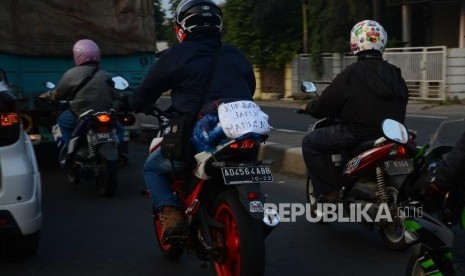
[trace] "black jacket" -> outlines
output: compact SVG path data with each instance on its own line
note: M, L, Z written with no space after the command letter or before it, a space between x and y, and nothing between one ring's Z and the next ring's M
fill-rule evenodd
M326 117L339 118L347 127L354 136L361 140L367 140L376 139L382 136L381 125L383 120L388 118L396 120L403 123L405 118L406 108L408 100L408 89L404 79L402 78L400 69L389 63L383 60L381 54L377 51L364 51L358 56L358 60L344 69L321 94L318 99L310 101L307 105L307 110L314 118L322 118Z
M444 162L438 167L435 175L437 183L442 190L447 191L454 191L458 187L463 187L465 180L465 132L462 136L457 142L453 149L448 154Z
M198 34L190 37L182 43L167 50L158 58L141 85L129 98L129 102L136 111L142 111L150 107L164 92L171 90L171 99L173 108L180 113L193 113L200 99L200 95L205 89L207 81L212 70L211 64L217 49L221 46L221 51L217 61L214 78L208 94L204 100L204 105L212 101L224 98L231 98L245 100L252 100L256 85L255 78L252 65L241 52L231 46L221 44L219 35Z

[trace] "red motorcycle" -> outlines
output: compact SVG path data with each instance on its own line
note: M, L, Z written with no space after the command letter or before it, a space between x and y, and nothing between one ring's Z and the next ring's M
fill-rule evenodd
M188 237L175 238L166 243L162 239L162 226L157 214L153 212L153 221L159 247L168 259L175 260L179 259L185 250L189 253L196 255L201 261L202 267L206 267L208 262L212 262L217 275L263 275L265 264L265 238L278 223L264 220L264 197L259 186L263 182L273 182L270 166L271 161L258 161L258 155L261 143L253 139L246 139L241 141L232 140L217 146L216 152L203 152L196 155L197 163L190 172L180 176L174 176L172 187L182 201L189 226ZM162 140L163 130L168 126L170 114L155 107L152 115L158 119L159 123L158 135L153 140L150 147L150 152L159 148Z
M408 176L413 172L414 168L413 158L417 151L415 144L415 132L409 131L400 123L390 119L386 119L381 126L385 136L375 140L362 143L347 151L332 155L333 165L341 177L339 183L339 194L335 204L343 210L337 215L346 214L346 220L360 222L372 229L377 229L385 245L390 249L403 250L408 247L404 232L403 222L405 218L404 210L399 205L401 201L403 186L408 180ZM318 208L311 179L308 177L306 184L307 201L314 207L314 213L321 218L325 218L324 210ZM308 93L316 93L316 86L311 82L302 82L302 91ZM333 124L338 124L335 120L324 119L319 121L314 125L313 129L319 128Z

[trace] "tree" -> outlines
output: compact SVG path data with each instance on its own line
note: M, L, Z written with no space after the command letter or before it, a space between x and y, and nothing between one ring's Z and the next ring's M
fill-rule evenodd
M302 32L300 27L302 21L300 5L299 1L277 0L228 0L224 5L223 14L224 12L225 31L224 38L225 42L232 44L242 50L252 61L257 66L263 68L281 68L287 63L292 60L295 55L301 48L301 36Z
M371 0L310 0L309 6L310 52L312 59L312 66L318 75L322 76L322 60L321 58L323 53L340 52L346 52L350 51L349 41L350 37L350 31L354 24L368 18L371 13Z
M165 12L161 4L161 0L155 0L153 1L154 9L154 16L156 32L156 40L159 41L166 41L170 39L171 38L170 34L170 30L167 27L166 21Z

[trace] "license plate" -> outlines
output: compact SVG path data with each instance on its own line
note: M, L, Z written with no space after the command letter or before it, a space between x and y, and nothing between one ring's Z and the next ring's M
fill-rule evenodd
M222 167L221 169L225 185L229 185L242 184L264 182L273 182L272 174L271 171L270 166L243 166L239 167Z
M386 170L389 176L390 175L410 174L413 170L413 163L412 159L408 159L404 160L396 161L391 160L387 161L384 162Z
M111 142L115 142L116 140L116 136L112 133L97 133L92 136L92 139L95 144L102 143Z

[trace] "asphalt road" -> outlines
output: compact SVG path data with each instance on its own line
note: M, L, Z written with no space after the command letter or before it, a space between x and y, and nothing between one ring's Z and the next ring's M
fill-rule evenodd
M90 183L73 186L66 183L64 173L56 168L41 163L43 190L43 201L44 223L41 235L41 243L37 256L27 260L15 259L0 259L0 275L54 276L61 275L213 275L211 269L202 269L194 256L185 256L180 262L172 263L164 259L157 247L151 223L151 210L149 200L140 193L144 188L142 173L142 167L147 155L147 141L135 141L130 143L130 164L119 173L119 184L115 197L110 199L98 196L95 187ZM403 275L406 265L409 252L395 252L384 247L376 231L370 231L358 224L346 223L333 223L324 225L307 222L303 217L292 223L282 223L266 240L266 275ZM275 174L275 183L262 185L270 203L305 203L304 179ZM407 118L406 124L419 132L419 139L426 141L439 123L447 117L440 116L420 117L414 115ZM311 121L303 123L288 114L293 112L289 108L268 110L273 125L290 129L294 123L306 128ZM279 142L284 143L289 141L284 138Z
M105 275L214 275L210 269L202 270L195 257L187 255L179 263L172 263L164 259L159 252L153 235L151 221L151 209L148 199L140 194L144 187L141 170L146 154L146 144L135 142L130 145L131 163L119 173L119 184L115 197L110 199L98 196L95 187L90 183L73 186L66 183L64 173L52 168L42 170L44 223L41 235L41 244L36 257L27 260L13 259L0 261L0 275L5 276ZM340 223L324 225L307 222L304 218L298 219L296 223L282 223L266 240L266 275L350 275L355 273L359 275L402 275L408 253L394 252L385 248L375 231L369 231L358 224ZM262 185L270 203L289 202L305 202L303 180L275 174L275 183Z

